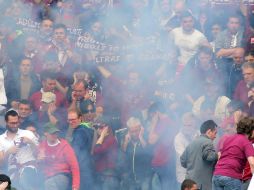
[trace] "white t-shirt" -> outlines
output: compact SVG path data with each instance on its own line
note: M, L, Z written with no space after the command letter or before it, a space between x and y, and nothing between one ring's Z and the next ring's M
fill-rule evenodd
M13 146L15 145L20 147L18 151L15 155L10 155L10 157L15 157L16 160L15 161L19 164L23 164L30 161L36 160L36 159L33 154L33 150L32 150L30 145L28 144L22 144L22 142L21 142L23 137L29 138L35 145L38 145L38 140L36 136L30 131L26 130L18 129L18 130L14 139L12 140L11 140L7 138L7 130L4 134L0 135L0 151L4 151L5 152ZM10 162L9 164L11 164Z
M207 40L205 36L200 32L198 30L194 30L192 34L188 34L184 33L182 27L180 27L173 29L170 33L170 37L173 41L175 45L179 48L180 54L180 55L178 58L179 63L184 65L196 54L198 49L200 45L207 42Z

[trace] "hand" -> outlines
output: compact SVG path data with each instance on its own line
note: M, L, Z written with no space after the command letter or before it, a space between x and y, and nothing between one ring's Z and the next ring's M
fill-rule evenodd
M71 95L73 103L74 102L78 101L77 100L76 92L73 91Z
M90 96L88 92L86 92L84 96L85 101L86 100L90 99Z
M67 37L63 40L64 46L67 50L67 54L68 56L68 51L71 52L70 50L71 48L70 41Z
M26 137L22 137L23 141L22 139L23 143L28 144L33 144L32 140Z
M151 122L151 125L155 127L159 119L159 112L158 114L157 112L153 114Z
M104 110L102 106L97 106L96 109L96 115L99 115L97 116L102 115L103 115Z
M8 186L8 182L2 182L0 185L0 190L6 190L7 186Z
M43 149L41 151L40 149L37 157L38 160L44 160L46 157L45 152Z
M141 127L139 135L139 139L142 140L143 140L144 131L144 127Z
M69 58L72 58L73 56L73 55L72 51L68 50L66 52Z
M63 4L62 2L57 2L57 6L58 8L62 8Z
M241 110L238 110L233 113L234 119L234 123L237 124L243 116L243 114Z
M131 139L131 137L129 133L129 131L125 136L124 142L123 142L122 146L122 150L125 152L129 143Z
M250 99L250 96L253 100L254 96L254 91L252 89L248 91L248 96Z
M48 107L48 115L52 115L56 110L56 108L55 103L50 103Z
M223 57L225 53L223 49L219 50L216 54L217 59L218 58L222 58Z
M125 136L124 143L127 144L130 142L131 138L129 131Z
M12 147L8 149L6 153L9 154L16 154L18 150L18 147L16 146L12 146Z
M102 130L101 135L103 137L105 137L109 135L108 128L109 127L106 127Z

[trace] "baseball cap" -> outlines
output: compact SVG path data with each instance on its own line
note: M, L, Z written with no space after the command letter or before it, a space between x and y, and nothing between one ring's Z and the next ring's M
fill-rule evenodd
M53 134L57 132L61 132L60 131L56 126L56 125L53 124L49 122L50 123L46 123L44 126L44 132L51 134Z

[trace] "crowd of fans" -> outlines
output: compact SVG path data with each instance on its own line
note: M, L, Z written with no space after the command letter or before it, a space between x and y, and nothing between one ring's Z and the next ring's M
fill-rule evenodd
M0 118L2 118L0 132L0 171L9 175L13 186L21 190L45 189L50 190L150 190L159 189L163 190L222 189L247 189L252 176L251 172L254 168L254 151L252 144L254 125L254 40L254 7L250 1L168 0L14 0L5 1L1 0L0 8Z

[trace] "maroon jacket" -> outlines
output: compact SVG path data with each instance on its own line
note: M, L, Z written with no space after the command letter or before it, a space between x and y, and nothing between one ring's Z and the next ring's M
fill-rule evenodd
M248 104L249 100L248 95L249 90L250 90L247 86L247 84L243 81L245 80L240 80L242 81L238 81L240 82L238 83L234 92L233 99L235 100L242 101L244 104L244 111L248 112L249 109Z
M32 95L29 99L30 102L34 111L39 111L42 104L41 101L42 96L42 92L40 91L38 91L33 94ZM62 93L56 90L55 89L54 93L56 96L56 107L66 107L67 109L68 105L67 101Z
M97 173L98 172L102 172L108 169L115 169L116 165L117 157L117 142L114 136L112 135L110 135L105 138L103 143L100 145L97 144L94 149L95 163Z
M247 162L243 172L242 180L245 181L250 180L252 178L252 174L250 166L248 160ZM252 140L252 143L254 143L254 140Z

